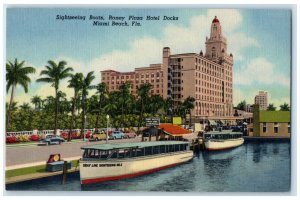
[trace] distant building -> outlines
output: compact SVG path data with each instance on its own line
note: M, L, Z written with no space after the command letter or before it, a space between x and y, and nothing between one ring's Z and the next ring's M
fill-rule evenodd
M251 104L247 104L246 106L246 110L244 111L252 113L253 111L253 105Z
M259 91L259 94L255 96L254 103L255 104L259 105L259 109L262 110L267 110L268 104L268 92L264 91Z
M102 82L107 83L109 91L119 90L119 86L127 81L132 81L132 86L131 91L133 95L137 95L137 88L144 83L150 83L153 87L150 94L159 94L165 99L170 96L173 99L175 106L190 96L195 98L195 107L191 113L193 117L206 117L213 116L220 117L233 116L233 55L227 52L227 39L223 36L221 26L219 19L216 17L212 20L210 36L205 39L206 50L205 54L201 51L199 53L193 53L171 54L171 49L168 47L163 47L162 64L154 64L149 67L135 68L134 72L119 72L111 70L101 71Z
M250 136L263 137L285 137L289 138L291 133L290 118L291 118L290 113L291 115L290 111L263 111L259 110L259 105L254 105L253 116L253 124L249 125L248 128L248 135Z

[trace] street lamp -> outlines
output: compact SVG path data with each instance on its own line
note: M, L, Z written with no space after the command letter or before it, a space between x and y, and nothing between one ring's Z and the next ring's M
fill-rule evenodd
M87 140L85 139L85 135L86 121L86 115L84 115L84 127L83 134L84 138L83 136L83 141Z
M107 126L106 137L106 143L108 143L108 129L109 119L109 115L106 115L107 122Z

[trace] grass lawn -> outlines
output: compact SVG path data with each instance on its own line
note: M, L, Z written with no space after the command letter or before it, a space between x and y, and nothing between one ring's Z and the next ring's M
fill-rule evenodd
M17 169L9 170L6 171L6 178L9 178L17 176L25 175L29 174L45 172L46 168L46 165L39 165L37 166L29 167ZM77 161L78 160L74 160L70 162L72 162L72 167L76 167Z

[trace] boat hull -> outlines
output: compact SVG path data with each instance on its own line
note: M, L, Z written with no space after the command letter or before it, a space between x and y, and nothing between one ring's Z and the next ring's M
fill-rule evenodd
M208 150L222 150L236 147L242 145L244 142L244 138L238 138L236 139L220 140L210 140L205 142L205 148Z
M183 152L178 152L162 154L148 156L142 157L137 157L125 159L99 160L91 161L80 161L80 178L81 184L89 184L108 181L117 180L121 179L134 177L152 173L156 171L166 169L188 161L193 158L193 151L185 151Z

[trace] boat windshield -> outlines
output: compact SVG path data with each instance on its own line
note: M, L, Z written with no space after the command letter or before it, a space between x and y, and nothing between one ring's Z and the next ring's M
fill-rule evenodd
M128 158L146 156L158 154L161 154L174 152L185 151L189 150L189 146L186 142L182 144L174 144L154 146L138 147L125 148L115 149L111 149L107 150L90 148L85 148L83 154L83 159L113 159Z

